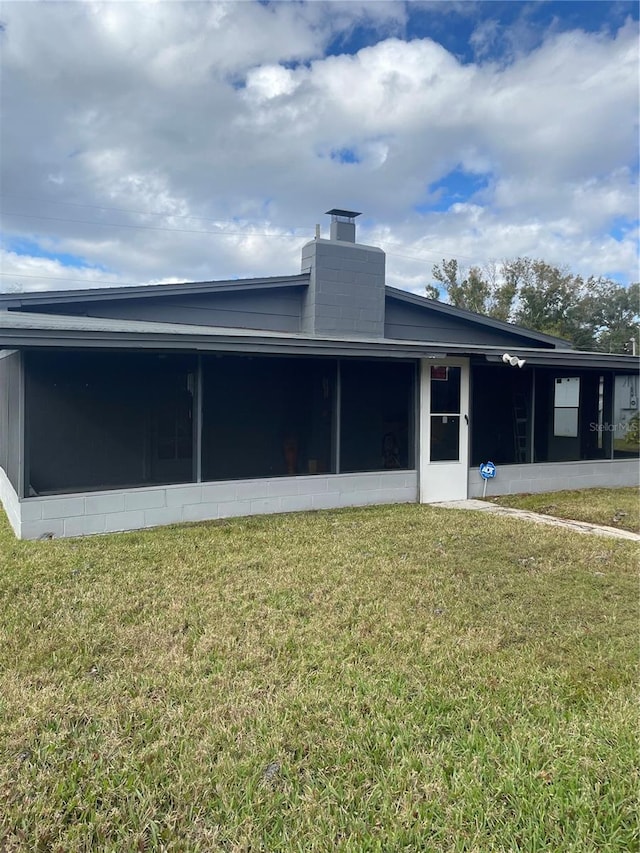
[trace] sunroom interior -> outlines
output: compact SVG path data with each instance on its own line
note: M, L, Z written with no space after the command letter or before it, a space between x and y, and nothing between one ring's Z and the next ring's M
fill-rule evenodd
M471 403L471 465L477 465L489 459L499 465L633 458L639 456L638 429L638 378L636 374L569 368L536 367L516 369L477 364L472 366Z
M416 361L352 360L331 358L263 356L77 352L57 353L33 351L25 354L25 496L31 496L195 482L415 468L415 411Z
M17 368L17 358L5 358L0 365L9 391L0 418L6 425L0 445L0 461L19 495L26 497L182 483L417 469L418 360L252 355L33 350L23 353L23 372ZM472 468L490 459L497 465L637 458L638 454L638 376L632 373L526 365L522 370L479 362L471 364L470 461ZM431 462L459 458L460 401L449 397L459 388L458 367L449 367L440 382L432 382L431 418L435 425L425 459ZM19 455L15 419L7 414L20 403L20 376L24 376L24 452Z

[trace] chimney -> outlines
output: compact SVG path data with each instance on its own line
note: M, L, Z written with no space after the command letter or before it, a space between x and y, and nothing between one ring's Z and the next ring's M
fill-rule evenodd
M306 333L322 336L337 336L379 338L384 337L385 297L385 253L380 249L355 242L355 219L360 213L353 211L333 209L327 212L331 217L330 240L317 238L303 246L301 270L310 274L309 284L304 297L301 320L301 330Z
M339 209L331 209L325 213L331 215L330 234L330 240L335 241L354 243L356 242L355 237L356 231L355 218L361 214L358 212Z

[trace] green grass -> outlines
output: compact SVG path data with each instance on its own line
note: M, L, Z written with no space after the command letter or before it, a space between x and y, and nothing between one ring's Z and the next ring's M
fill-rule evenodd
M640 495L637 488L599 488L595 489L571 490L539 494L508 495L503 497L489 498L491 502L504 506L529 510L558 517L614 527L640 533Z
M591 537L502 517L413 505L245 519L67 541L17 542L3 521L0 532L0 851L107 851L380 851L630 851L638 849L637 709L638 619L637 550L633 543Z

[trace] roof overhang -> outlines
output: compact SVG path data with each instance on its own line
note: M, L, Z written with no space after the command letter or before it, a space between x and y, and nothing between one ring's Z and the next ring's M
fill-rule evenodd
M526 364L533 366L545 366L563 368L572 368L576 367L609 370L623 370L636 371L640 370L640 358L627 355L565 349L545 350L510 347L509 354L525 360ZM497 348L485 348L484 357L487 362L503 365L502 357L505 347ZM500 351L489 352L489 349Z
M32 291L17 293L0 293L0 310L32 310L40 306L46 306L118 300L142 299L200 294L266 290L293 287L304 287L309 285L309 273L303 273L293 276L283 276L263 278L211 281L103 287L57 291Z
M366 358L442 358L446 356L469 357L482 362L513 369L503 364L504 346L495 346L369 338L320 337L300 334L243 329L210 327L141 321L81 317L0 311L0 349L105 349L149 351L236 352L255 354L346 356ZM526 364L564 368L586 368L633 371L640 369L640 359L630 356L570 350L510 347L509 353L525 360Z
M396 288L387 285L385 289L388 297L428 310L461 320L472 324L486 327L496 331L506 332L515 336L537 342L547 346L570 348L570 342L566 340L522 327L517 325L453 306L433 299Z

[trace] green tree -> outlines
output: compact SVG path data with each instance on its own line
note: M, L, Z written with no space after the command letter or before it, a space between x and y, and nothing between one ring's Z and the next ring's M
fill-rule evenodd
M499 274L494 264L492 268L492 275L494 282L492 289L492 297L493 303L490 314L493 318L504 321L510 321L513 311L514 303L518 293L519 281L517 270L513 270L505 269L503 264L502 277L502 282L498 284L498 278Z
M580 349L594 349L595 339L589 320L585 299L588 292L581 277L540 260L525 259L521 259L524 273L518 294L518 305L514 318L519 325L567 340Z
M482 270L476 266L471 267L464 278L456 259L444 260L440 265L434 265L432 272L433 276L442 286L446 292L449 303L456 307L483 314L499 319L508 320L515 292L510 282L500 282L495 275L495 270ZM427 294L432 298L439 298L439 288L430 284L427 289Z
M555 266L539 259L520 257L484 268L472 267L464 275L453 258L433 267L433 277L439 285L429 284L425 292L432 298L439 298L443 289L449 304L505 321L512 321L527 328L564 339L578 349L617 352L632 351L632 340L636 341L636 351L640 353L640 284L636 283L626 287L609 279L590 277L586 280L567 269Z
M607 279L589 279L589 295L586 301L586 310L591 319L597 349L604 352L615 352L620 353L633 350L632 340L635 340L636 353L640 352L639 340L640 325L640 283L634 283L626 287Z

